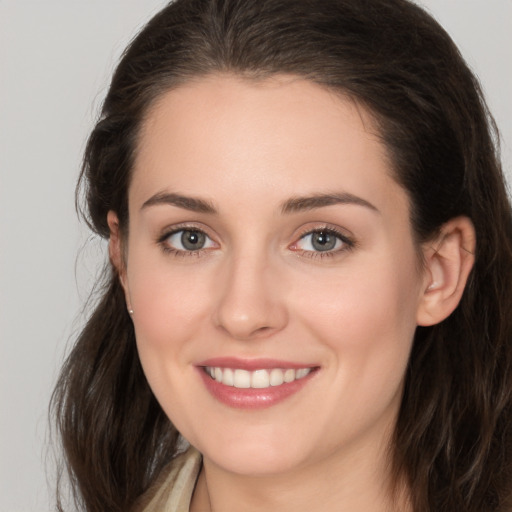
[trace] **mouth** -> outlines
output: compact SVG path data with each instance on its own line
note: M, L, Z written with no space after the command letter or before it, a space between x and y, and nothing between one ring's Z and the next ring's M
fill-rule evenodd
M298 368L300 369L286 368L258 369L254 371L236 368L225 368L217 366L204 366L203 371L217 382L223 385L241 389L264 389L272 387L281 386L304 378L312 372L315 368Z
M320 366L310 366L273 360L242 360L234 358L219 358L206 361L196 366L206 388L212 396L223 404L236 409L256 409L267 408L277 404L298 393L307 385L320 370Z

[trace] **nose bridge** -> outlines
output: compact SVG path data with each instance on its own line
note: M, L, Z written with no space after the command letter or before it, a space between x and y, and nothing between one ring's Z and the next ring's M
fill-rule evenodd
M226 259L223 271L219 277L221 282L219 299L216 306L215 317L215 323L232 337L238 339L249 339L269 335L283 328L287 321L287 314L283 292L278 279L279 271L276 259L261 244L258 249L247 247L232 251Z

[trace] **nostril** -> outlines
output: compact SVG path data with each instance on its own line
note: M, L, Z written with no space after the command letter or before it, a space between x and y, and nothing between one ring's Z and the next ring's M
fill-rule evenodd
M241 340L248 340L255 339L266 336L270 335L276 329L269 326L265 326L257 327L259 326L242 325L238 324L238 325L231 324L221 323L218 327L223 331L230 337L234 339Z

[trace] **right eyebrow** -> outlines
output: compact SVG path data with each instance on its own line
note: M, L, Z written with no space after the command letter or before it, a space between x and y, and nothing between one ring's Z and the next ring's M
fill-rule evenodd
M213 204L205 200L174 193L161 192L154 195L144 202L140 210L157 205L169 205L174 206L198 213L203 213L216 214L217 212Z

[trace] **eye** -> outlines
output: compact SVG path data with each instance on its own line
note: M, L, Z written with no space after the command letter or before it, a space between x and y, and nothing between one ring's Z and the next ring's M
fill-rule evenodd
M341 246L342 242L338 236L331 232L325 231L316 231L303 236L300 240L298 245L301 249L311 251L318 251L322 252L335 250Z
M351 248L355 245L351 240L342 234L332 229L325 228L311 231L301 236L300 239L291 246L291 250L302 251L305 253L323 253L323 255L331 255Z
M161 241L167 250L182 252L193 252L214 247L217 245L203 231L196 229L180 229L164 236Z

